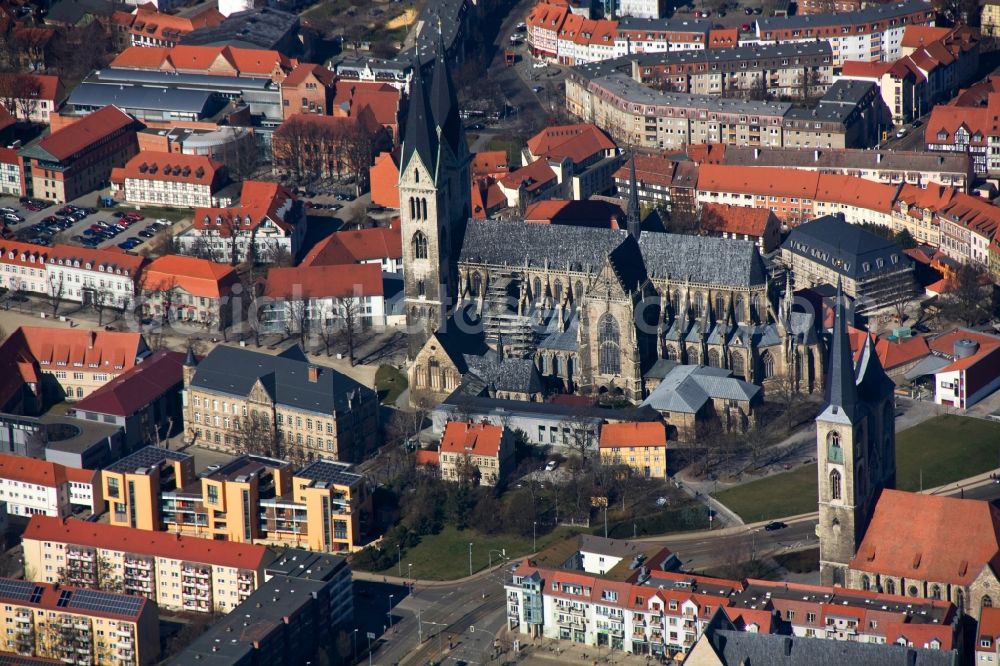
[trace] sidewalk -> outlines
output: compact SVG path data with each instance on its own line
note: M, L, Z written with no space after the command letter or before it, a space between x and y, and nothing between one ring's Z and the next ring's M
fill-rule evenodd
M636 655L618 650L611 652L609 648L577 644L573 642L542 638L533 640L525 634L507 633L507 643L516 638L522 643L518 663L531 664L564 664L568 663L583 664L620 664L628 666L646 666L663 663L672 664L676 662L671 661L661 662L658 658L647 655ZM511 662L512 653L506 653L507 662Z

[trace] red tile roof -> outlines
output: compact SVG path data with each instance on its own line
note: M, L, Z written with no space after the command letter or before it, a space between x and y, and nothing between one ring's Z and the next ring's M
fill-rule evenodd
M68 481L72 482L90 484L100 483L100 470L94 469L89 469L70 467L65 467L64 469Z
M11 73L0 73L0 89L3 89L4 82L18 76L28 76L36 82L38 86L38 90L37 94L32 96L34 99L47 100L55 103L62 100L59 99L61 92L61 84L58 76L38 74L22 75Z
M740 630L746 630L749 625L757 625L757 632L763 634L770 634L771 630L773 615L770 610L762 610L741 608L732 606L723 606L724 611L732 623Z
M879 79L893 67L893 62L877 62L848 60L843 63L842 68L842 74L844 77L869 78Z
M928 345L932 351L940 355L954 358L954 362L936 371L940 373L957 371L967 369L981 360L986 355L1000 347L1000 337L965 329L955 329L928 340ZM961 340L971 340L977 343L978 347L975 353L965 358L956 358L954 354L954 344Z
M859 207L886 213L891 211L897 187L892 185L875 182L867 179L844 175L824 174L820 173L818 179L815 198L822 201L839 203L854 207Z
M875 346L875 350L883 368L887 370L907 364L928 356L930 352L926 341L921 335L895 341L884 338L879 338Z
M993 644L1000 638L1000 607L992 606L983 608L980 615L978 627L978 636L981 638L990 638Z
M273 268L268 272L265 289L265 295L270 298L292 299L311 298L342 298L384 295L381 266L377 264L347 264L345 265L324 265L305 267Z
M135 123L133 118L113 105L109 105L91 113L77 121L46 136L33 146L42 149L60 161L69 159L106 139L110 135Z
M192 72L230 76L234 75L271 76L278 72L288 73L297 64L297 60L289 58L274 50L249 49L227 46L201 46L179 45L171 48L134 46L126 49L112 61L110 67Z
M471 172L473 177L486 176L509 172L507 152L502 151L483 151L473 154L473 159L471 167Z
M238 280L236 272L232 266L200 258L177 255L166 255L151 262L145 269L143 288L151 290L167 290L173 287L179 287L193 296L209 298L218 298L229 291Z
M203 27L214 27L220 25L226 17L216 9L209 8L192 17L185 17L163 13L153 8L139 7L136 12L130 24L132 34L139 36L173 42L179 41L181 37Z
M41 368L49 370L62 365L70 369L75 365L112 372L122 372L134 366L138 357L145 349L141 334L128 332L91 331L78 329L27 326L23 326L18 329L22 336L11 336L3 345L23 345L25 358L36 359Z
M655 185L668 188L673 182L675 172L677 168L677 162L658 156L635 155L636 177L640 191L644 186ZM614 174L615 180L628 181L630 177L630 160L621 166Z
M119 172L121 178L183 183L189 183L193 185L221 185L221 171L225 165L206 156L167 152L143 151L131 158Z
M243 181L239 205L232 208L199 208L195 210L193 225L195 229L202 230L211 229L222 237L229 237L232 230L229 224L216 225L217 218L232 222L242 231L248 232L258 226L265 218L271 220L278 228L290 234L293 226L285 221L285 213L295 199L292 193L277 183L258 181ZM243 224L248 216L251 221L250 225Z
M581 163L599 154L616 149L616 144L600 128L592 124L577 124L572 125L548 127L528 140L527 145L531 154L539 158L558 161L568 158L574 163Z
M114 250L92 249L60 244L47 248L23 242L0 239L0 263L14 264L26 266L37 266L47 263L63 264L67 262L74 263L78 262L82 265L90 264L94 270L102 266L106 272L122 271L128 275L136 275L146 260L142 257L127 254Z
M626 423L610 423L602 426L599 447L603 448L621 448L659 446L666 447L667 437L665 425L658 422L628 422Z
M258 570L270 559L268 549L262 545L248 544L186 536L165 532L151 531L102 523L94 523L71 518L63 520L53 517L34 515L30 520L22 538L26 540L34 540L70 544L187 561L203 564Z
M401 234L399 224L388 227L380 227L368 229L336 232L318 242L302 260L300 267L361 263L384 258L402 259L402 247Z
M707 48L730 48L738 46L739 38L739 30L736 28L730 28L726 29L714 29L709 31L708 43Z
M985 566L992 566L995 572L1000 564L1000 510L984 501L927 495L886 489L882 493L867 531L850 566L856 570L964 586L971 584Z
M524 219L526 223L567 225L611 229L620 229L619 220L624 221L625 214L620 206L608 201L594 199L588 200L560 200L556 199L539 201L529 205L524 214Z
M182 370L185 357L185 353L160 350L73 405L77 412L91 412L126 417L136 413L174 387L182 383Z
M440 460L440 455L438 450L418 449L415 453L415 464L419 466L439 466Z
M447 422L441 444L441 452L456 453L462 454L467 453L474 455L494 457L499 456L501 442L504 431L503 427L484 423L474 424L458 421Z
M885 627L885 643L894 644L903 639L907 645L917 648L931 648L931 642L936 640L940 644L937 649L950 650L954 648L954 632L951 626L938 625L926 623L892 622Z
M361 117L364 109L368 108L375 120L382 126L395 126L398 122L401 99L401 91L388 84L382 83L350 81L339 81L336 85L336 89L333 101L334 113L346 115L355 118Z
M16 455L0 454L0 478L50 487L58 487L67 483L67 476L63 465L46 461Z
M779 224L772 211L766 208L756 208L723 204L707 203L702 206L701 223L702 229L709 232L726 233L756 237L763 236L769 222L775 225Z
M752 167L706 164L702 164L699 169L698 191L747 193L762 196L784 196L811 199L815 196L819 180L819 173L810 171L772 167Z
M335 82L336 78L333 72L328 68L318 64L304 63L299 63L288 75L282 82L282 87L294 87L303 83L311 76L318 80L323 86L332 86Z
M942 39L950 33L952 29L947 27L941 27L918 25L908 25L904 30L901 42L901 46L905 48L918 48Z
M527 192L533 192L551 183L557 179L557 175L545 159L539 159L523 167L510 172L499 180L500 184L508 189L517 190L523 183Z

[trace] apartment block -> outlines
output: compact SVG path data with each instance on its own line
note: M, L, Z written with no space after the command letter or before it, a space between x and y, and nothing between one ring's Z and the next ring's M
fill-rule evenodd
M0 580L0 620L7 629L3 642L3 653L58 659L58 663L82 666L143 666L156 663L160 650L159 620L156 604L143 597L7 578ZM34 663L30 660L6 659L7 655L0 653L0 661L11 664Z
M139 150L136 135L138 125L134 118L110 104L18 150L24 162L27 195L60 203L75 199L104 185L109 179L113 168L122 166Z
M229 206L233 197L221 195L220 191L228 181L227 170L223 164L205 156L143 151L131 158L123 167L112 170L111 177L112 186L120 191L127 205L147 205L188 208Z
M375 392L334 369L311 364L298 346L294 347L279 355L270 355L218 344L197 366L185 367L185 422L187 437L203 445L234 453L242 432L256 424L273 429L287 447L297 449L304 459L326 458L357 462L376 445L378 426L378 398ZM272 388L263 391L264 381Z
M264 546L212 540L86 521L40 516L33 516L23 535L25 567L33 580L46 583L63 582L87 588L117 588L128 594L146 597L164 608L203 613L227 613L244 601L263 581L264 569L273 557Z
M514 464L514 445L512 432L505 427L483 423L473 424L465 422L455 421L447 424L441 441L440 454L440 468L442 478L446 480L459 481L470 475L477 477L479 485L492 486L501 484Z
M353 615L352 575L349 564L342 557L312 553L290 547L266 569L264 584L232 613L215 624L167 663L171 666L186 666L199 663L210 663L216 666L245 666L249 665L294 666L310 662L319 647L330 647L329 642L339 628L347 626ZM243 630L250 624L259 630L250 633Z
M16 455L0 454L0 501L6 502L8 512L13 515L21 516L44 515L62 518L71 515L75 506L100 514L104 509L99 482L95 488L94 483L99 473L94 470L73 469L56 463Z
M113 463L101 472L102 493L108 504L109 524L154 531L163 529L163 519L161 513L161 499L164 494L192 483L195 479L193 455L152 446L147 446Z

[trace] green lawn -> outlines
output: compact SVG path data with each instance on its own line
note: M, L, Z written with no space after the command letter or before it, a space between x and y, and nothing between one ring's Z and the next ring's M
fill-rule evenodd
M408 382L405 374L392 365L380 365L377 370L375 376L375 388L379 395L382 403L389 405L394 404L399 395L407 388Z
M959 480L994 469L1000 460L1000 424L956 415L941 415L897 434L897 488L913 491L921 489L921 470L923 488L931 488ZM816 464L801 466L790 472L774 475L720 492L715 497L749 522L807 513L816 510Z
M506 557L512 559L532 553L532 539L508 535L484 535L472 529L461 531L452 526L447 526L440 533L421 537L421 542L406 552L401 563L401 569L393 566L381 573L396 574L401 570L404 577L411 574L418 579L447 580L459 578L469 575L469 543L473 542L472 557L473 572L487 568L490 561L489 550L500 551L506 548ZM537 546L540 550L557 541L575 533L570 527L561 527L545 535L538 535ZM494 564L498 562L499 554L495 551L491 556ZM412 563L412 570L407 566Z

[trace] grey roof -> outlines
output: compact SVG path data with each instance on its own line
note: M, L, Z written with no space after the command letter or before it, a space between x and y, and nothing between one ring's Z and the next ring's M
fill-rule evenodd
M226 45L249 48L276 49L289 34L299 30L299 17L293 14L268 7L257 8L231 14L219 25L199 28L181 38L180 43L186 45L203 45L207 46Z
M461 153L465 140L463 125L459 115L459 106L446 55L446 48L442 40L443 36L439 34L437 53L434 66L430 90L430 103L435 123L440 130L440 136L449 147L453 155L457 156Z
M840 79L835 82L828 88L826 93L821 97L821 104L826 103L843 104L853 106L859 105L872 91L872 89L877 89L877 84L871 81L865 81L853 79Z
M772 17L757 19L758 34L774 30L797 29L812 27L833 26L854 26L860 24L907 15L921 10L932 11L931 5L923 0L909 0L905 2L871 6L857 11Z
M133 473L138 469L155 467L169 461L183 461L191 459L193 455L149 445L119 460L108 467L106 471L122 473Z
M437 161L439 149L433 114L422 67L414 63L414 72L410 87L410 98L400 160L400 170L405 172L412 157L416 154L433 176L437 171Z
M46 16L47 23L64 23L70 25L76 25L87 15L111 16L115 11L120 9L128 11L127 4L113 2L109 0L61 0L52 4Z
M851 224L836 216L826 215L794 228L783 245L782 249L823 265L838 274L855 279L871 278L882 273L892 272L912 266L912 261L892 241L876 235L855 224Z
M209 90L199 90L151 87L135 85L117 85L83 82L74 89L67 101L69 106L99 107L112 104L124 110L136 109L170 111L189 113L196 113L201 116L212 115L212 101L215 93Z
M867 666L952 666L958 663L957 653L952 651L913 648L894 644L879 644L750 632L731 629L719 629L707 633L706 637L724 666L842 666L846 664L863 664Z
M425 3L414 25L416 48L422 63L426 63L437 56L438 45L442 41L447 52L451 52L457 39L461 36L461 30L464 18L469 8L468 0L436 0ZM413 50L411 49L399 55L412 59Z
M696 413L711 399L722 399L744 401L753 401L761 391L759 387L741 380L730 377L730 372L725 369L694 365L678 365L667 372L659 385L642 404L662 412Z
M857 392L854 357L847 331L846 315L841 282L838 278L832 345L829 366L830 379L827 388L827 409L831 409L834 414L841 409L852 422L855 416L858 397Z
M671 32L690 32L707 34L712 28L712 22L708 20L655 18L628 17L621 17L618 21L618 27L619 31L641 30Z
M259 380L276 404L308 411L314 411L326 414L339 414L348 410L351 398L375 399L374 391L332 368L320 367L317 382L310 382L308 376L309 363L283 356L276 356L219 344L198 365L191 386L228 395L245 396Z
M282 551L281 556L265 567L265 576L283 575L292 578L326 581L330 580L343 568L348 565L346 558L335 554L314 552L297 548L289 548Z
M585 418L597 421L633 422L660 421L661 417L655 410L646 407L617 409L609 409L597 407L583 407L576 405L571 405L490 398L482 396L470 396L458 394L452 394L435 409L446 411L460 407L466 413L473 415L528 415L538 418L547 418L557 421L569 418Z
M904 378L908 380L912 380L925 375L935 374L943 368L953 363L952 359L933 355L929 355L920 360L917 364L904 374Z
M808 168L872 169L910 171L946 171L967 174L970 168L970 159L967 153L957 154L935 153L923 151L877 151L862 149L765 148L729 145L723 153L722 163L729 165L760 166L782 166Z
M226 89L236 91L251 90L260 91L273 90L277 95L280 89L268 78L241 77L188 73L177 73L154 70L145 70L109 67L94 72L86 81L92 83L107 83L144 84L158 87L192 89L218 92Z
M515 358L501 358L494 350L489 350L485 354L476 356L466 355L465 360L471 374L481 382L484 388L491 388L502 391L532 394L542 392L543 388L540 376L532 360Z
M627 231L562 225L542 225L513 221L483 220L467 226L459 262L517 268L550 266L553 270L566 270L595 273L603 267L605 259L628 237ZM746 287L765 283L764 266L755 245L750 242L708 237L651 232L644 232L638 242L646 272L650 278L682 280L687 278L696 283Z
M579 318L575 311L570 319L566 324L563 331L558 331L558 322L555 317L551 317L541 341L538 346L540 349L574 351L578 348L578 342Z

